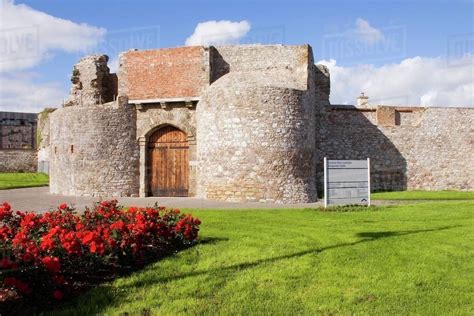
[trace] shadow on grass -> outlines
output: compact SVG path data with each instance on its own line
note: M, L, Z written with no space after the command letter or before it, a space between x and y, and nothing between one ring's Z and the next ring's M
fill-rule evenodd
M126 288L136 288L145 287L158 284L163 284L177 280L204 275L214 275L220 273L230 273L253 268L258 266L283 260L296 258L311 254L318 254L328 250L353 246L386 238L394 238L409 235L426 233L446 230L461 227L461 225L455 225L453 226L445 226L436 228L419 230L395 231L365 232L356 233L356 236L362 238L354 242L337 244L324 247L310 249L285 255L236 264L229 266L190 272L168 277L147 278L146 280L138 280L128 285L121 286L122 290ZM126 298L127 292L123 290L122 294L117 293L112 286L107 286L96 290L100 291L101 302L95 302L97 310L94 310L94 313L100 313L107 307L107 303L123 302ZM205 238L199 243L202 245L207 245L211 246L223 241L229 240L225 238ZM71 302L71 307L80 302Z
M450 229L460 227L460 225L454 226L446 226L437 228L421 230L401 231L364 232L357 233L356 237L360 237L363 239L349 243L344 243L318 248L314 248L290 254L264 259L257 260L252 262L239 263L231 266L192 272L170 277L158 278L154 278L145 282L140 282L140 286L145 286L159 282L161 283L168 282L175 280L207 274L212 274L223 271L243 270L255 267L264 264L271 263L282 260L295 258L310 254L317 254L328 250L352 246L368 242L379 240L377 239L396 237L414 234L425 233ZM137 285L134 283L127 286L128 287L133 287Z

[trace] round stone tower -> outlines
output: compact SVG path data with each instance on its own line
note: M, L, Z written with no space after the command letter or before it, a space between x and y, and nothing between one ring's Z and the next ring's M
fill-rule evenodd
M74 68L72 82L71 97L64 107L57 110L50 115L50 193L79 196L98 196L102 197L117 196L129 196L138 195L139 187L139 152L136 136L136 112L128 103L126 97L119 97L113 101L116 83L114 74L110 74L107 65L107 56L100 55L83 58Z
M278 72L277 76L259 72L231 72L225 75L208 87L197 106L197 152L198 160L197 195L201 198L231 201L250 201L292 203L314 202L317 198L315 179L315 143L314 139L315 125L314 91L309 91L306 73L302 86L295 83L294 73L288 72Z

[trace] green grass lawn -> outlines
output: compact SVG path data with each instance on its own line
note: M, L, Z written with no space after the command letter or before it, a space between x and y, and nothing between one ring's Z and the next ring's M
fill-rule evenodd
M0 189L8 189L29 187L46 186L49 182L48 175L41 173L0 173Z
M374 200L474 200L474 191L399 191L397 192L388 192L372 193L370 197Z
M93 289L56 310L60 314L154 314L172 315L179 314L206 314L210 315L245 314L291 315L298 314L375 314L474 315L474 201L450 201L373 208L354 212L325 212L313 210L225 210L189 210L202 220L202 243L156 263L131 275Z

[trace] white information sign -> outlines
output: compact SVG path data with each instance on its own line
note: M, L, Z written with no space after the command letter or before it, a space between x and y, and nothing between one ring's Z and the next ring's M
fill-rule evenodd
M325 208L329 205L346 205L351 204L370 205L370 159L364 160L330 160L324 158L324 198Z

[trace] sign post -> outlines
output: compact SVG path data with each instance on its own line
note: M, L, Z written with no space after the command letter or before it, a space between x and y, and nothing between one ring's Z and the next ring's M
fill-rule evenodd
M324 157L324 207L326 208L328 204L328 191L327 170L327 159L328 158Z
M357 204L370 206L370 157L365 160L329 160L324 157L324 203L325 207L332 205L344 205Z

